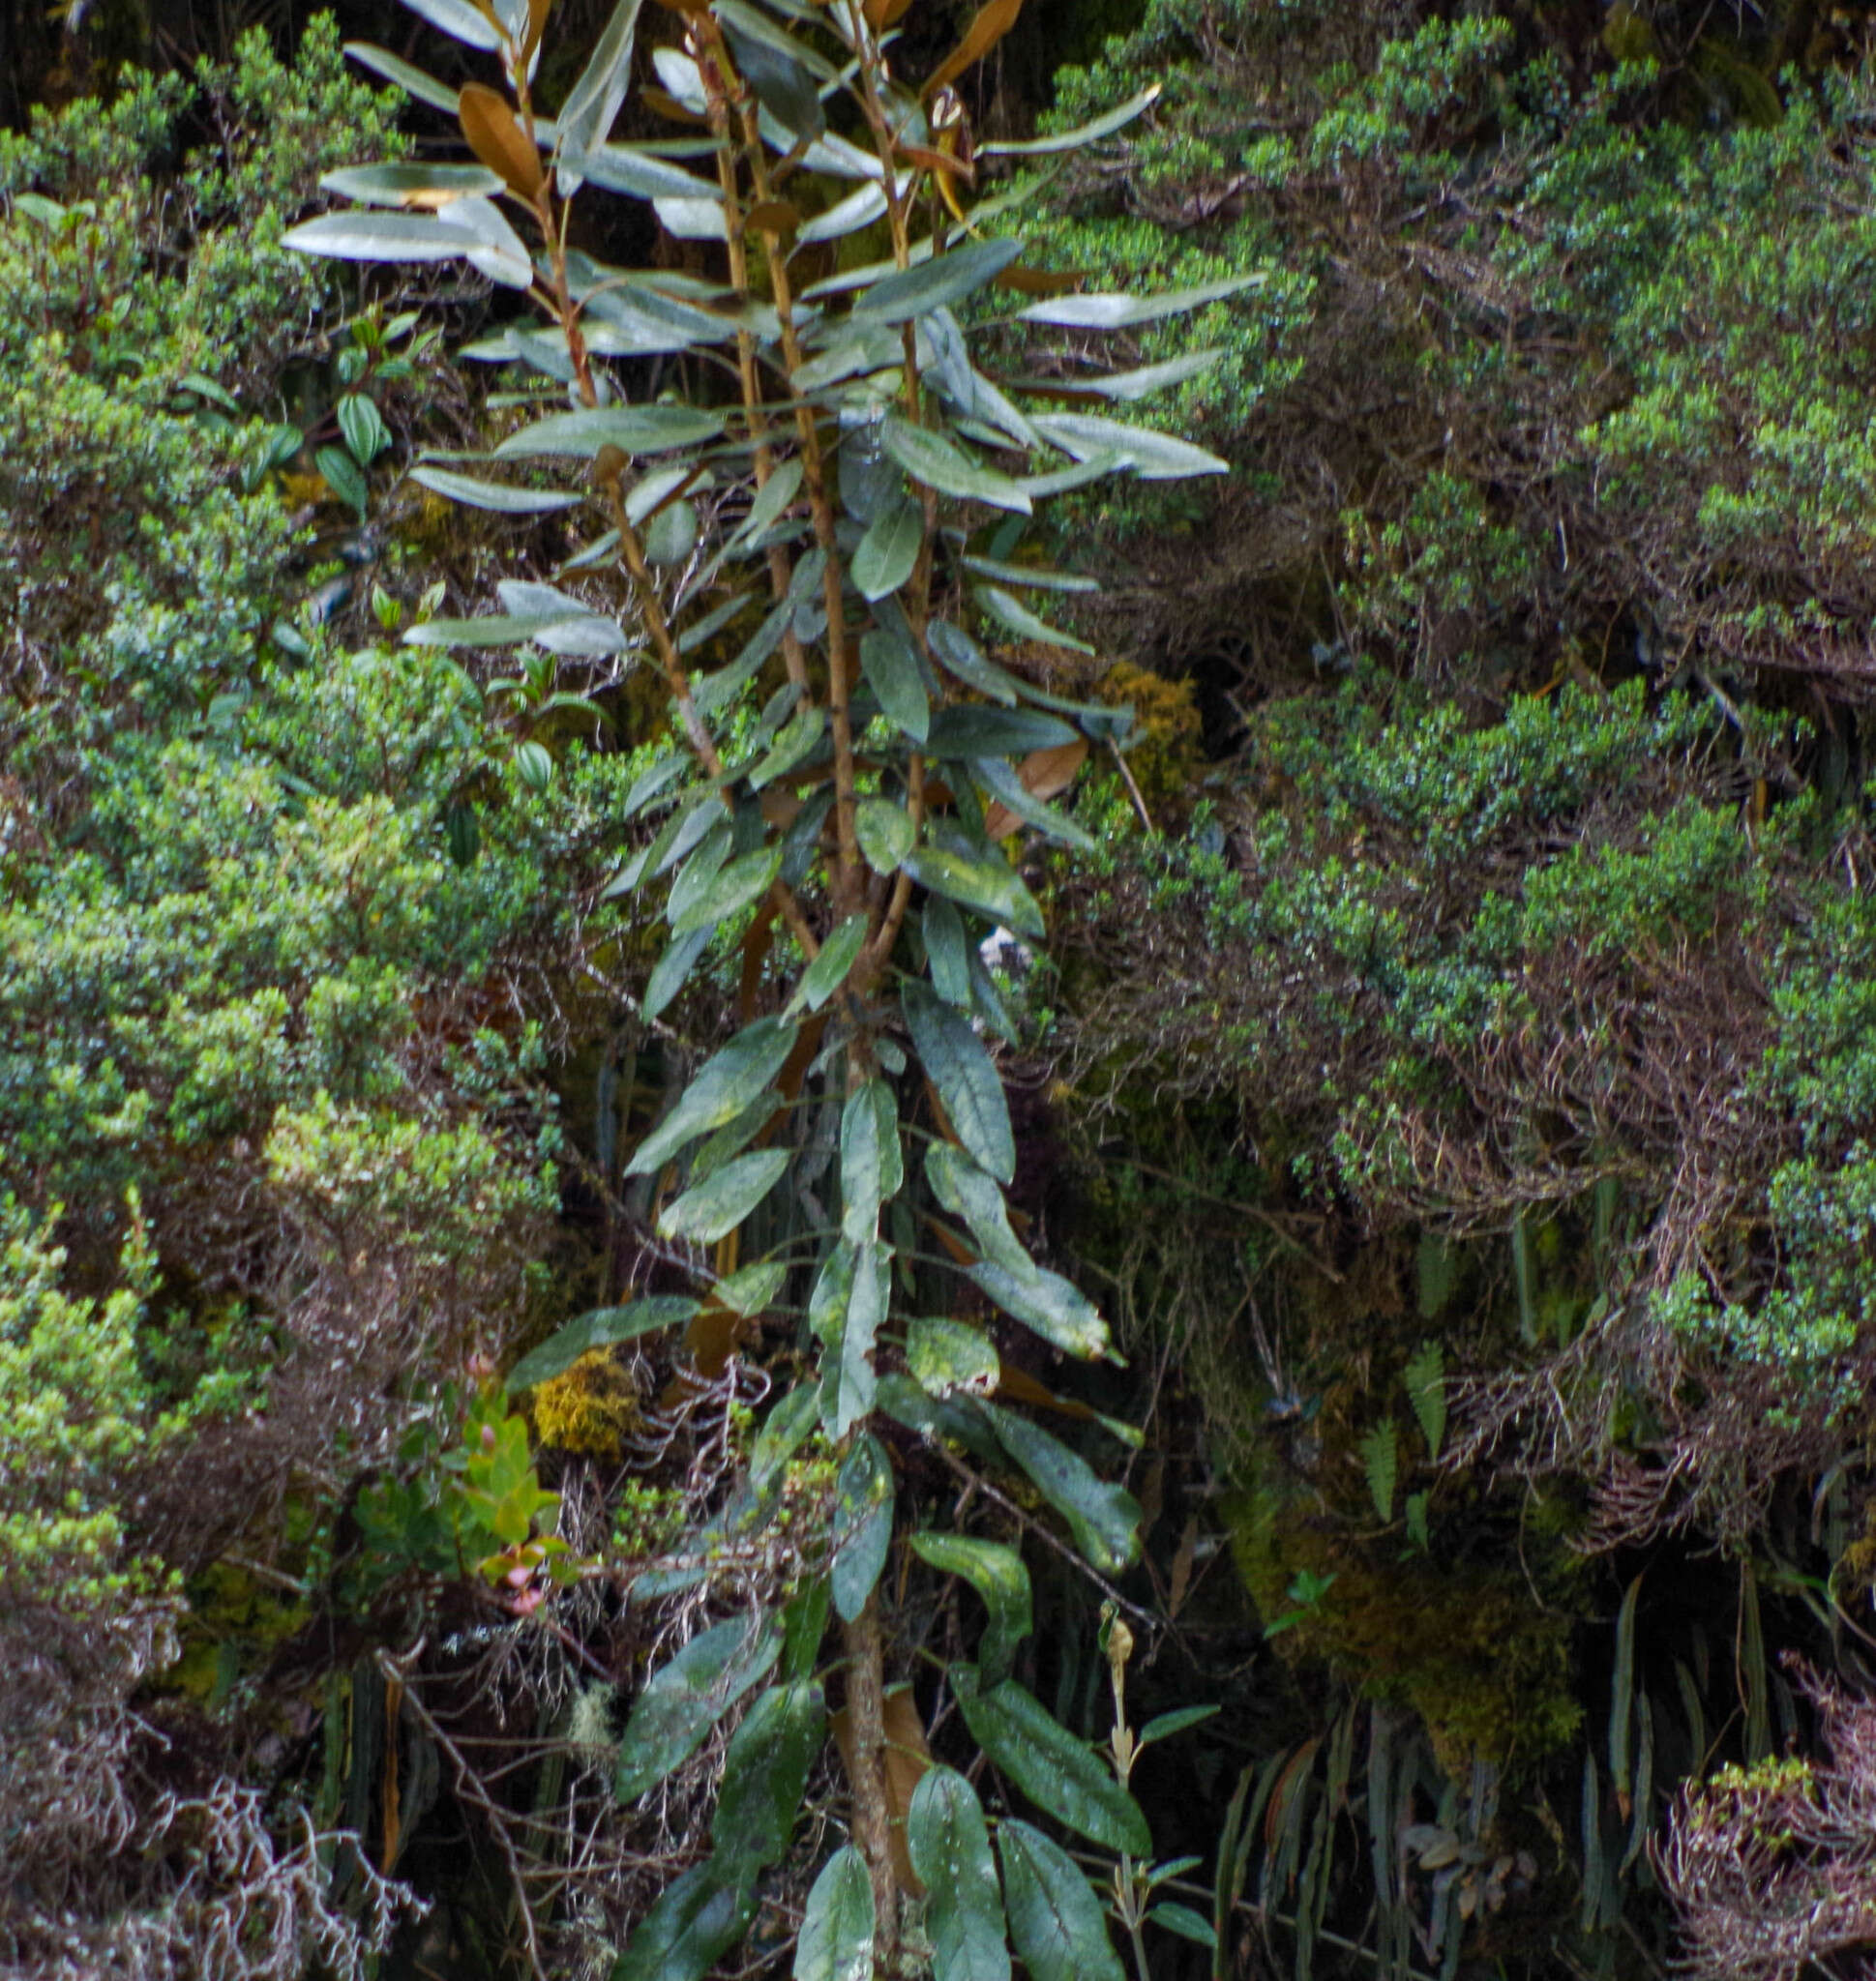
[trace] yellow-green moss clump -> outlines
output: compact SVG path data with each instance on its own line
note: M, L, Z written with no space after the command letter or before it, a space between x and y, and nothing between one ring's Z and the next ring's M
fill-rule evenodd
M1287 1656L1321 1658L1368 1696L1410 1707L1420 1717L1447 1776L1460 1779L1475 1756L1501 1765L1534 1762L1567 1748L1578 1734L1583 1712L1574 1695L1570 1656L1571 1614L1565 1605L1539 1606L1522 1569L1468 1563L1448 1566L1430 1553L1397 1558L1398 1534L1373 1539L1337 1535L1284 1494L1261 1490L1240 1494L1231 1511L1233 1550L1240 1574L1266 1624L1297 1610L1288 1591L1302 1573L1334 1581L1275 1642Z
M539 1386L533 1393L533 1414L538 1439L545 1445L611 1462L618 1458L623 1439L641 1425L639 1398L626 1373L608 1348L589 1351L563 1374Z

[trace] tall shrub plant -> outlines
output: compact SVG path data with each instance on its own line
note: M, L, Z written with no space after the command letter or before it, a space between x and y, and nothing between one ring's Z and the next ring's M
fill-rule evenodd
M982 950L995 931L1041 942L1045 916L1004 846L1025 829L1072 846L1086 838L1057 806L1094 745L1121 740L1125 715L1062 697L990 656L978 633L1074 647L1044 616L1050 595L1089 588L1023 555L1023 529L1046 496L1114 474L1175 479L1225 466L1188 442L1110 415L1205 359L1126 374L1090 362L1102 332L1177 313L1236 284L1148 299L1076 292L1025 273L1021 238L986 236L966 202L994 159L1095 145L1148 108L1150 90L1071 135L974 149L951 84L1008 30L1019 5L991 0L922 86L896 76L890 53L905 0L682 0L682 45L652 48L644 102L681 135L630 144L610 136L633 82L640 0L623 0L555 116L534 99L551 0L412 0L426 19L490 59L495 81L450 89L377 47L356 58L458 120L474 163L378 165L331 174L326 187L356 203L293 229L290 248L357 262L466 262L533 307L470 352L526 368L530 415L482 458L426 461L416 478L457 502L527 520L559 512L593 528L555 584L504 582L499 615L418 625L419 642L634 657L663 684L672 741L628 801L649 835L610 891L660 905L670 932L641 1002L653 1020L709 956L739 940L746 962L743 1025L694 1076L627 1165L658 1184L657 1232L691 1268L694 1286L582 1317L512 1373L512 1388L550 1378L585 1350L705 1317L804 1313L810 1350L760 1429L745 1496L756 1520L791 1455L819 1431L837 1464L831 1539L819 1573L776 1615L706 1630L653 1678L624 1733L617 1789L641 1793L754 1693L728 1749L710 1856L668 1888L627 1945L621 1975L696 1976L743 1935L761 1875L786 1853L826 1722L816 1675L830 1607L838 1621L852 1841L826 1862L809 1900L796 1971L832 1978L898 1966L902 1903L917 1893L941 1981L1007 1975L1011 1942L1039 1978L1117 1971L1100 1902L1079 1863L1042 1829L1004 1818L995 1859L976 1789L895 1724L883 1571L893 1548L906 1431L948 1439L983 1467L1023 1474L1097 1576L1120 1573L1139 1550L1137 1505L998 1395L1008 1323L1079 1359L1112 1354L1102 1316L1072 1282L1037 1262L1009 1215L1018 1148L990 1039L1009 1025ZM1150 1837L1125 1784L1137 1740L1118 1721L1106 1757L1062 1727L1013 1676L1012 1653L1031 1627L1029 1573L1004 1542L930 1529L907 1537L919 1560L976 1588L990 1616L975 1658L945 1674L974 1744L1060 1826L1114 1855L1111 1907L1139 1950ZM607 237L575 209L606 193L649 203L667 235L702 244L709 276L606 266L570 243ZM986 336L1010 321L1073 335L1072 387L994 382L978 365ZM790 1118L814 1103L838 1109L838 1195L830 1209ZM685 389L635 398L650 359ZM797 272L831 255L856 264L812 282Z

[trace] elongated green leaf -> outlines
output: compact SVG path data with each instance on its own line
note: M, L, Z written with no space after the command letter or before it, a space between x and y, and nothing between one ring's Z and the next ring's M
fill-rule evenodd
M568 621L574 614L558 609L547 612L491 615L478 619L433 619L421 622L405 631L403 644L415 646L499 648L535 640L540 634Z
M908 981L902 991L902 1006L917 1055L966 1150L993 1176L1005 1184L1013 1180L1015 1164L1014 1142L1003 1086L990 1055L967 1019L941 1001L924 985Z
M794 1981L873 1981L876 1912L871 1881L863 1855L849 1844L832 1854L811 1886L796 1945L793 1969Z
M918 1316L908 1325L907 1363L913 1377L930 1397L942 1398L960 1391L986 1395L995 1390L1001 1370L998 1349L980 1327L940 1316Z
M1017 1271L997 1263L986 1262L968 1268L968 1276L997 1305L1066 1353L1087 1360L1107 1355L1112 1338L1097 1309L1070 1281L1031 1262Z
M1216 1937L1214 1926L1194 1908L1176 1902L1163 1901L1150 1907L1146 1914L1147 1921L1206 1948L1215 1948Z
M612 1971L611 1981L700 1981L741 1937L755 1915L758 1903L753 1883L727 1878L723 1867L709 1859L684 1873L664 1889L633 1933Z
M1091 644L1047 622L1002 587L987 585L975 588L974 595L981 606L1018 637L1067 650L1092 654L1095 650Z
M878 1439L869 1434L859 1438L841 1465L837 1478L832 1532L833 1552L830 1581L834 1608L846 1621L859 1616L880 1575L890 1549L896 1490L889 1459Z
M991 662L974 639L950 621L935 620L927 628L927 641L935 658L959 680L1005 706L1014 706L1019 699L1020 684L1005 670Z
M869 183L804 223L797 232L797 240L803 244L840 238L868 226L887 213L887 201L882 183Z
M364 203L397 208L408 205L431 206L456 197L498 194L504 187L500 177L481 165L450 165L420 163L390 163L341 169L324 174L318 182L321 190Z
M909 1537L915 1554L941 1573L957 1576L969 1582L986 1605L990 1620L978 1651L983 1682L994 1686L1007 1676L1016 1647L1033 1629L1031 1585L1028 1572L1016 1551L1001 1543L962 1535L925 1531Z
M793 1047L797 1029L793 1023L767 1018L744 1029L699 1072L670 1112L639 1147L625 1172L630 1176L656 1169L692 1139L725 1125L754 1102L770 1084Z
M913 1869L926 1890L926 1927L933 1945L935 1981L1010 1981L1011 1966L1005 1942L1002 1906L985 1820L975 1793L964 1777L945 1766L928 1768L912 1795L906 1833Z
M752 788L759 790L792 771L810 755L820 742L826 728L826 712L817 703L809 703L797 710L777 737L772 748L748 775Z
M1132 403L1212 369L1225 355L1224 347L1209 347L1152 365L1116 372L1078 374L1072 382L1077 394L1090 394L1118 402ZM1033 390L1044 391L1051 389L1048 381L1038 381Z
M1018 818L1057 842L1085 850L1092 850L1095 843L1091 836L1063 813L1031 794L1016 771L1004 759L993 757L976 760L974 768L994 796Z
M1183 1731L1215 1716L1221 1709L1216 1703L1176 1709L1155 1716L1139 1730L1138 1743L1143 1747Z
M343 44L347 56L402 89L411 97L454 117L459 107L461 92L417 69L389 51L370 43L352 42Z
M773 1304L787 1280L789 1267L785 1260L764 1260L748 1265L717 1282L712 1290L714 1300L734 1313L747 1316L762 1313Z
M1170 480L1230 472L1230 464L1215 455L1175 436L1087 414L1037 414L1033 422L1046 438L1079 460L1111 457L1145 480Z
M968 553L960 560L964 568L973 575L986 577L1005 586L1026 587L1072 593L1092 593L1100 590L1099 581L1093 578L1061 571L1010 563Z
M673 935L681 936L698 930L713 927L764 896L775 881L781 866L782 849L778 846L758 848L727 863L700 898L689 905L673 924Z
M873 1408L878 1383L872 1359L878 1326L885 1316L890 1286L890 1258L878 1243L855 1244L843 1239L824 1262L810 1298L809 1324L823 1346L822 1421L830 1436L838 1440Z
M1046 931L1040 908L1019 876L1005 868L965 858L938 847L916 847L901 864L918 884L984 914L1018 934L1040 938Z
M882 424L882 441L886 451L913 480L943 494L983 501L988 505L1026 515L1033 512L1029 495L1017 482L978 461L943 435L914 425L893 413Z
M692 406L654 404L635 406L616 406L548 416L503 440L493 452L496 458L561 457L591 458L610 444L632 456L651 455L690 446L721 435L723 423L715 414Z
M791 458L778 465L756 496L733 541L739 544L755 544L778 521L800 489L804 472L801 460Z
M787 1851L810 1768L823 1742L825 1722L819 1690L811 1683L797 1681L770 1688L758 1698L729 1742L717 1810L712 1828L713 1861L736 1878L746 1878L777 1861Z
M888 1084L876 1078L851 1092L843 1110L840 1143L844 1235L854 1244L863 1244L876 1236L880 1204L895 1196L903 1183L903 1166L896 1101Z
M1359 1442L1372 1502L1378 1518L1384 1525L1391 1523L1398 1472L1398 1442L1394 1421L1389 1418L1373 1427Z
M1117 1574L1132 1563L1139 1551L1141 1507L1119 1485L1102 1481L1079 1456L1048 1433L1001 1405L987 1402L979 1404L1007 1454L1025 1471L1049 1503L1067 1520L1077 1546L1091 1564L1106 1573Z
M670 198L696 200L721 208L723 199L720 188L640 147L620 144L602 144L578 153L564 142L560 154L561 170L603 189L648 200Z
M983 143L976 148L979 157L1033 156L1071 152L1107 137L1131 123L1156 101L1164 86L1157 82L1089 123L1060 133L1030 140Z
M1044 298L1020 312L1020 320L1067 328L1103 330L1131 328L1197 309L1239 292L1264 281L1261 272L1185 289L1140 297L1112 293L1085 293Z
M615 1765L614 1789L618 1801L631 1802L658 1784L694 1752L729 1708L767 1673L780 1653L780 1639L767 1623L752 1628L745 1619L722 1623L698 1635L651 1677L636 1701L622 1737Z
M936 893L928 897L920 919L933 987L942 1001L968 1014L972 1007L970 952L962 918L955 904Z
M466 258L471 243L464 235L444 228L435 219L410 214L366 211L323 215L285 231L279 245L293 251L342 259L389 263L437 261Z
M974 242L916 266L889 274L872 285L852 305L853 317L899 324L960 302L983 287L1021 254L1024 243L1007 237Z
M866 943L868 918L861 912L847 919L831 932L812 963L804 971L784 1014L790 1016L801 1009L818 1010L842 988Z
M751 1448L749 1478L751 1491L759 1499L767 1494L794 1454L813 1433L819 1419L818 1398L813 1385L802 1384L789 1391L770 1412Z
M543 1383L559 1375L593 1349L621 1344L692 1318L700 1303L687 1297L664 1295L644 1298L622 1306L595 1309L563 1326L546 1342L520 1359L508 1375L505 1387L512 1393Z
M1415 1417L1427 1443L1429 1459L1439 1460L1446 1420L1446 1407L1443 1352L1440 1343L1431 1339L1423 1343L1404 1368L1403 1378Z
M470 47L484 51L493 51L501 45L501 37L493 22L467 0L404 0L405 6L447 35Z
M925 743L930 729L932 716L930 702L914 658L902 640L884 629L869 630L860 641L861 669L888 720L915 743Z
M714 1242L741 1225L759 1202L768 1195L789 1166L789 1152L775 1148L740 1157L727 1164L666 1207L657 1224L660 1235L701 1243Z
M1627 1586L1618 1614L1615 1666L1612 1676L1611 1714L1608 1729L1608 1753L1611 1777L1619 1795L1629 1793L1629 1755L1631 1721L1635 1698L1634 1670L1637 1607L1643 1576L1639 1573Z
M862 800L856 808L855 828L860 850L870 866L879 874L892 875L912 849L916 829L905 807L889 799L871 798Z
M586 498L581 493L516 488L477 481L471 478L431 466L420 466L411 471L410 479L439 494L466 506L500 513L521 515L555 513L577 506Z
M850 568L855 586L870 603L898 590L910 577L923 543L924 516L920 505L902 497L886 502L868 528L854 553Z
M1008 1818L999 1825L998 1841L1011 1938L1032 1981L1124 1981L1123 1971L1111 1944L1103 1909L1081 1868L1060 1847L1030 1825Z
M640 1004L640 1017L647 1023L663 1013L681 990L708 947L715 926L706 924L672 939L648 977Z
M1037 750L1055 748L1076 740L1077 731L1057 718L1034 709L1002 709L965 705L942 708L933 716L928 738L931 754L961 759L1024 755Z
M880 371L899 363L903 356L902 333L893 326L879 323L853 324L838 318L820 342L812 347L815 353L790 372L791 383L803 394L813 394L851 377Z
M1003 1194L999 1185L962 1151L945 1142L933 1142L926 1148L925 1174L938 1203L952 1215L962 1217L975 1238L983 1258L1015 1274L1027 1274L1036 1270L1027 1253L1009 1225Z
M998 1768L1039 1807L1093 1842L1144 1857L1151 1850L1150 1831L1137 1804L1117 1783L1106 1762L1088 1744L1067 1730L1029 1693L1010 1679L988 1687L973 1667L955 1665L949 1669L949 1682L973 1737Z
M451 202L437 211L436 223L443 230L467 236L464 257L479 271L501 285L526 290L533 279L533 268L525 246L494 202L482 197L469 197Z
M790 152L798 142L819 139L827 130L825 114L808 64L767 39L751 36L728 26L727 33L736 67L759 99L763 131L777 133L767 139L780 151Z
M566 99L556 123L563 151L581 155L602 144L609 135L628 88L640 0L618 0L606 28ZM557 175L558 190L565 198L579 189L580 173L563 165Z

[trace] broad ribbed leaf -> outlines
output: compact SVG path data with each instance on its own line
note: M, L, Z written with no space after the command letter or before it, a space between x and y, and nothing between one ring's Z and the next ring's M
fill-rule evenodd
M794 1024L768 1018L749 1026L703 1066L670 1112L637 1149L625 1172L630 1176L656 1169L692 1139L729 1123L768 1087L792 1049L797 1029Z
M739 1227L774 1187L789 1166L790 1155L787 1149L771 1149L746 1155L730 1162L667 1206L658 1221L658 1232L667 1238L710 1244Z
M883 629L873 629L863 635L860 645L861 670L889 721L915 743L923 744L928 738L932 717L929 698L915 660L903 641Z
M1117 1574L1131 1564L1139 1552L1141 1508L1123 1487L1100 1479L1079 1456L1048 1433L1005 1407L986 1401L980 1406L1009 1457L1023 1469L1050 1504L1066 1519L1079 1549L1093 1566L1105 1573Z
M819 1688L799 1681L770 1688L756 1700L729 1743L716 1814L712 1825L713 1861L736 1877L747 1878L778 1860L788 1848L809 1770L824 1739L825 1718Z
M490 484L435 467L422 466L412 469L410 478L421 486L463 505L493 512L517 515L550 514L577 506L586 498L580 493L524 489Z
M689 1757L731 1705L765 1674L779 1656L780 1641L772 1626L734 1619L700 1633L651 1677L637 1700L622 1737L615 1765L614 1791L621 1803L636 1800Z
M902 1005L917 1055L966 1150L993 1176L1007 1184L1013 1179L1015 1164L1014 1140L1002 1083L985 1047L966 1018L939 1000L925 985L908 981L902 990Z
M828 936L816 957L803 973L786 1010L789 1016L804 1008L817 1011L842 988L866 943L869 924L865 913L856 913L838 926Z
M902 496L885 502L854 551L850 567L854 584L870 603L898 590L910 577L923 542L924 518L922 506Z
M912 1867L927 1892L925 1925L933 1946L935 1981L1010 1981L1011 1964L1005 1943L1002 1904L983 1813L975 1793L965 1778L946 1766L934 1766L925 1773L911 1798L907 1834Z
M834 1607L846 1621L859 1616L882 1571L890 1548L895 1499L895 1486L890 1462L882 1446L871 1434L859 1438L841 1465L837 1478L832 1530L833 1553L830 1580Z
M683 1873L662 1892L633 1933L611 1974L610 1981L700 1981L745 1933L758 1907L753 1884L730 1877L712 1859Z
M892 413L882 423L882 442L887 452L913 480L941 493L1027 515L1033 511L1029 495L1017 482L978 461L947 438Z
M904 869L920 885L988 916L1016 933L1040 938L1046 931L1040 908L1019 876L1008 870L930 846L917 848L903 860Z
M594 1310L562 1326L555 1334L518 1361L506 1378L506 1389L512 1393L551 1380L595 1348L618 1345L692 1318L700 1303L685 1296L652 1296L623 1305Z
M1098 592L1100 588L1098 580L1083 576L1052 569L1003 562L984 556L967 554L960 559L965 570L1007 586L1027 587L1075 593Z
M1086 293L1042 299L1020 312L1020 320L1067 328L1104 330L1131 328L1197 309L1261 283L1266 278L1259 272L1176 291L1169 291L1138 298L1119 293Z
M1011 1937L1032 1981L1124 1981L1124 1972L1110 1941L1104 1911L1084 1872L1060 1847L1031 1825L1006 1818L999 1826L998 1839Z
M1023 243L1018 239L1002 238L971 243L916 266L897 271L873 284L851 307L854 318L900 324L963 300L979 290L1022 254Z
M1151 1834L1141 1811L1095 1749L1061 1726L1029 1693L1010 1679L989 1687L972 1666L951 1666L949 1682L972 1736L996 1766L1040 1808L1095 1843L1143 1857L1151 1851Z
M495 458L557 457L591 458L605 446L613 446L630 456L651 455L690 446L720 436L723 422L710 412L688 406L651 404L639 406L614 406L550 416L506 438L495 450Z
M1028 1572L1016 1551L1001 1543L955 1534L926 1531L910 1536L912 1550L934 1569L967 1580L985 1603L990 1618L978 1654L984 1683L995 1685L1007 1675L1015 1648L1033 1628L1031 1585Z
M863 1855L849 1844L835 1852L823 1867L809 1893L796 1944L793 1969L794 1981L873 1981L876 1912L871 1881Z

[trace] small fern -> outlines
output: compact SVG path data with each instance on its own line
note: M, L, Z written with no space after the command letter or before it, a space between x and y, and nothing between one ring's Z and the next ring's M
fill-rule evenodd
M1367 1481L1377 1515L1384 1524L1391 1523L1398 1472L1398 1442L1394 1421L1389 1418L1377 1425L1361 1439L1359 1448L1365 1461Z
M1437 1341L1427 1341L1422 1344L1403 1372L1404 1380L1414 1411L1427 1444L1430 1459L1438 1461L1447 1421L1443 1351Z

